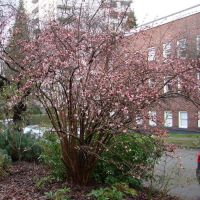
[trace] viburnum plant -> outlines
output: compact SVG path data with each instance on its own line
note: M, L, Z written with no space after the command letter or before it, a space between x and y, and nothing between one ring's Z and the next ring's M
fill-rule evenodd
M163 63L157 62L151 65L146 60L145 56L137 52L133 52L122 34L108 27L96 26L101 18L97 14L100 8L94 14L87 18L84 12L81 8L77 17L68 24L62 25L54 21L40 31L37 36L29 41L23 41L23 51L26 55L20 65L20 69L18 74L12 77L12 81L21 83L16 95L14 95L10 102L15 103L19 102L21 97L28 92L29 97L35 98L40 101L45 109L60 140L62 153L62 159L67 169L68 178L74 183L83 185L87 184L90 180L91 173L95 166L99 155L104 151L105 146L115 134L128 132L132 129L136 129L136 116L147 117L147 112L151 107L159 103L161 99L167 97L163 92L163 77L166 73L170 74L171 79L169 81L175 85L180 74L184 81L194 78L198 65L189 61L169 60L171 61ZM191 81L184 89L184 95L190 96L194 99L197 90L196 81ZM155 134L159 134L163 133L159 126L152 128L143 126L142 129ZM4 59L8 62L14 62L7 57L4 51ZM171 96L181 95L179 91L174 91ZM149 80L154 80L153 85L149 84Z

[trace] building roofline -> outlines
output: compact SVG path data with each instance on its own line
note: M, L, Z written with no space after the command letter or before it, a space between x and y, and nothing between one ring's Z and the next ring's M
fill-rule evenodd
M156 19L141 25L136 28L129 31L130 32L125 34L128 35L126 36L131 35L142 30L144 30L152 28L169 23L186 17L190 16L194 14L200 13L200 4L196 4L198 5L195 5L186 9L179 11L163 17Z

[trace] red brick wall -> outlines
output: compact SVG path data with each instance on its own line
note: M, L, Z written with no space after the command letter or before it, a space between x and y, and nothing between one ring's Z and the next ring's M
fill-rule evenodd
M191 57L191 52L195 53L196 51L196 36L200 34L200 13L196 14L192 15L178 20L161 25L156 27L141 31L132 35L127 38L130 42L130 45L131 49L137 51L137 50L141 51L146 52L149 47L157 47L157 57L162 54L162 44L168 42L172 42L172 46L174 55L176 55L176 50L177 40L181 39L186 38L188 43L188 49Z
M194 14L190 16L171 22L152 28L145 30L139 32L127 37L127 41L132 51L139 51L147 56L147 51L149 47L157 47L156 55L156 59L162 59L162 48L163 43L172 42L172 53L175 57L177 54L176 50L177 44L177 40L185 38L187 39L187 53L188 57L196 57L196 36L200 34L200 13ZM198 109L195 105L188 101L182 98L172 98L174 99L169 99L159 105L155 110L157 112L157 116L161 117L162 120L164 120L164 111L172 111L173 115L173 129L179 129L179 111L188 111L188 130L200 131L200 128L198 128Z

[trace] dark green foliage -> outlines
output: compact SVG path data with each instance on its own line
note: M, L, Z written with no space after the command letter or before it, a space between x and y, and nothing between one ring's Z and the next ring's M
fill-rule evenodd
M137 191L134 189L129 187L128 184L124 183L117 183L113 185L117 190L118 191L119 191L126 195L127 196L128 196L132 197L137 196Z
M19 160L32 161L37 160L39 156L41 153L41 147L36 143L38 143L38 139L34 138L36 137L30 134L24 134L20 132L14 132L9 129L5 129L0 135L0 148L6 150L8 154L12 159L14 161Z
M58 200L70 200L69 196L68 195L69 191L70 193L70 189L65 187L65 188L58 189L58 190L54 192L50 191L51 192L46 192L45 195L47 198L47 199Z
M11 160L10 156L8 156L7 152L4 150L0 149L0 177L5 175L5 171L7 167L11 164Z
M24 42L28 41L30 39L29 32L29 20L27 15L26 14L23 2L23 0L19 0L19 6L16 13L14 26L10 30L10 36L8 39L8 43L5 49L5 56L6 56L5 60L9 58L10 62L7 62L6 67L5 65L4 70L5 78L8 80L4 87L12 88L16 87L16 89L19 89L23 84L20 79L15 86L12 81L9 81L15 76L21 72L19 71L25 67L24 65L23 67L23 62L22 62L26 56L26 55L23 49L24 49ZM21 97L20 101L16 102L16 103L12 108L12 118L15 125L15 132L18 131L20 132L22 130L23 122L23 115L27 108L25 101L28 96L29 96L30 92L30 90L26 90ZM15 94L15 90L13 95L13 93L9 94L8 98L4 99L4 101L6 101L12 96Z
M31 105L30 107L29 105L28 112L32 115L42 114L41 108L37 105Z
M120 191L118 191L116 187L112 186L111 188L101 188L96 190L92 190L90 194L88 195L93 197L97 200L123 200L124 194Z
M132 11L128 13L127 16L127 20L125 26L127 27L124 27L128 30L129 30L136 27L137 25L136 18L134 12L135 11Z
M57 179L65 179L66 177L66 169L61 159L61 153L60 142L56 134L54 133L46 133L44 137L40 143L40 145L43 149L43 151L40 157L40 160L44 162L44 164L45 164L50 167L52 171L52 175Z
M48 185L54 182L55 180L56 179L52 176L47 176L42 178L41 178L37 180L35 180L35 185L39 191L40 190L43 189Z
M150 137L136 134L130 134L124 135L115 136L106 150L101 156L97 164L93 174L94 179L98 182L102 183L113 184L119 182L125 182L135 187L140 187L141 181L139 181L143 178L147 178L150 174L150 170L153 166L155 159L157 159L161 156L162 152L162 146L159 141Z
M19 3L19 7L18 7L13 28L12 27L11 38L9 39L9 43L6 49L6 51L14 62L12 67L15 69L19 67L17 66L20 65L25 55L23 51L23 43L24 41L28 41L30 37L29 34L29 20L27 15L26 14L24 6L23 0L20 0Z

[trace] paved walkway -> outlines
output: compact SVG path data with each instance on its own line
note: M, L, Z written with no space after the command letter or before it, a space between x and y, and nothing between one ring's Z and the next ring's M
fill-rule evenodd
M200 200L200 186L197 181L196 178L197 158L197 154L199 150L177 149L175 155L172 156L174 157L168 156L163 156L159 163L156 167L155 173L156 175L156 180L155 184L156 188L160 188L166 191L169 191L170 194L177 196L183 199L184 200Z

